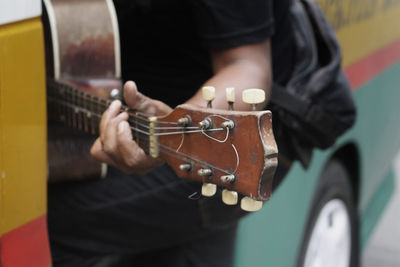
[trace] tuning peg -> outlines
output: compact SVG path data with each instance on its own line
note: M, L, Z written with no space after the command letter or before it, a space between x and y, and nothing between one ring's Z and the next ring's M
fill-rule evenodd
M207 101L207 107L210 108L212 107L212 102L215 98L215 88L211 86L206 86L202 87L202 93L203 99Z
M247 89L242 92L242 98L243 102L247 103L252 105L252 109L255 110L256 110L256 105L265 101L265 91L261 89Z
M226 99L228 103L229 107L229 110L234 110L233 105L235 101L235 89L231 87L232 88L226 88Z
M181 171L185 171L187 172L191 171L192 167L192 165L188 163L183 163L185 164L181 164L180 163L179 168Z
M201 192L203 196L211 197L211 196L215 195L217 188L215 184L207 183L203 183Z
M238 193L234 191L229 191L231 190L224 189L222 192L222 201L227 205L236 205L238 202Z
M241 201L241 209L250 212L252 212L260 210L262 207L263 203L262 201L258 201L248 197L243 197Z

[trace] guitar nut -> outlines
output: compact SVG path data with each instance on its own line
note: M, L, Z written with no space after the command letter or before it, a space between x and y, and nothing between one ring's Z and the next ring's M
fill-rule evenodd
M182 171L187 171L187 172L191 171L192 167L191 164L185 163L187 164L181 164L179 165L179 169Z

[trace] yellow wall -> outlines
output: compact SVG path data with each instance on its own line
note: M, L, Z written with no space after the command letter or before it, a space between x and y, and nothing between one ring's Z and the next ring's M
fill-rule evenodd
M46 213L46 172L47 168L46 149L45 67L44 62L43 32L40 18L37 18L11 24L0 26L0 176L1 180L0 185L1 196L0 203L1 220L0 225L0 234L5 233L34 219Z

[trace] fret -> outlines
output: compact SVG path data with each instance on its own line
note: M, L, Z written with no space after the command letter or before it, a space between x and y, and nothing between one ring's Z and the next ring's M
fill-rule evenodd
M65 105L65 113L67 124L67 126L72 127L72 120L70 111L70 107L67 105ZM71 97L70 88L69 88L65 86L65 102L70 103L71 101Z
M79 130L83 131L84 127L83 126L83 111L79 109L77 109L78 111L76 112L78 125ZM79 91L75 90L77 99L77 106L83 108L84 108L82 95L82 91Z
M98 130L97 116L96 118L95 114L97 114L96 110L97 108L97 104L98 98L95 96L91 96L92 101L90 107L91 105L90 113L91 111L90 116L91 126L92 130L92 134L97 134Z
M80 116L80 109L77 107L81 107L80 104L80 100L78 91L74 88L73 91L73 95L75 100L74 107L74 115L76 123L76 127L77 129L82 130L79 119L80 119L79 114Z
M137 118L139 117L138 113L134 113L136 117L130 116L128 120L128 121L132 128L133 126L132 133L133 138L138 145L143 149L146 154L149 154L149 136L140 132L134 129L138 129L146 132L148 132L147 128L142 125L144 124L148 124L148 122L144 122Z
M99 113L97 114L102 114L108 107L109 101L105 99L101 98L100 101L99 109Z
M53 104L57 106L58 115L61 122L65 122L66 121L65 110L65 105L61 105ZM59 91L58 89L57 92L59 92L59 99L65 101L65 86L62 86ZM55 85L53 89L54 90L56 90Z
M87 133L89 132L89 127L87 115L88 109L87 103L89 102L89 99L86 99L86 95L84 91L81 91L80 94L82 106L84 109L85 110L81 112L81 114L83 122L83 128L86 134Z
M73 128L77 129L77 119L76 115L77 111L75 107L74 107L76 104L76 97L75 90L71 88L71 104L71 109L72 125Z
M101 111L99 103L100 103L100 98L97 98L98 103L97 101L95 107L95 112L96 114L100 114ZM100 129L97 130L100 131Z
M73 105L72 107L74 100L72 90L72 88L70 88L68 89L69 93L69 99L68 103L70 103L70 105L68 105L68 111L70 119L70 127L75 128L76 128L75 122L75 118L73 109Z
M136 142L139 144L140 139L139 138L139 132L137 131L135 131ZM138 123L138 119L134 119L135 123L135 127L137 130L139 126ZM137 112L135 112L135 115L137 115Z
M71 126L69 124L68 107L66 105L62 105L63 107L63 114L65 118L65 122L67 126ZM66 102L68 101L68 90L64 85L65 90L64 91L64 96L62 100Z

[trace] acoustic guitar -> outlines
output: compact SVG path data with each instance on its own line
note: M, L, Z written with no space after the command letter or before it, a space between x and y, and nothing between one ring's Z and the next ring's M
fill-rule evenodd
M240 200L241 209L254 212L262 207L262 201L270 199L273 178L277 164L278 152L272 129L272 115L270 111L233 111L234 93L233 89L227 89L228 110L219 110L211 108L211 102L215 95L213 87L205 87L202 92L208 107L201 108L188 105L179 105L168 115L161 117L148 116L125 107L121 109L129 114L129 121L134 139L144 151L154 158L160 157L168 163L179 177L203 182L202 195L210 197L216 193L217 185L223 188L222 199L226 205L237 205L240 197L238 193L244 195ZM101 115L116 96L120 95L120 80L118 40L118 30L111 1L99 0L77 1L81 5L97 3L97 13L101 5L104 9L101 18L110 21L109 26L104 27L88 14L71 19L75 25L85 25L92 24L90 31L79 28L78 33L71 34L72 26L65 23L56 23L59 19L79 13L71 3L76 1L52 0L46 0L45 4L49 19L49 26L52 39L53 77L48 79L48 100L49 116L69 126L96 135ZM244 92L243 101L253 105L264 101L263 90L249 89ZM90 57L95 49L101 50L102 57ZM108 60L107 64L103 64L104 60ZM75 59L80 63L75 65Z

